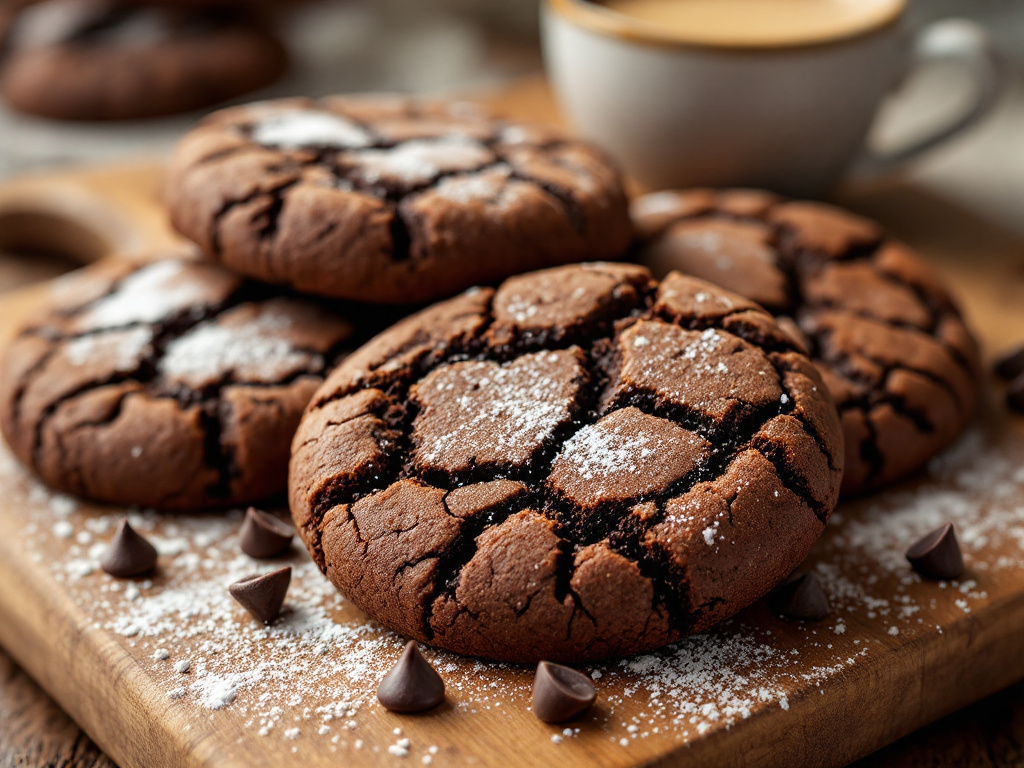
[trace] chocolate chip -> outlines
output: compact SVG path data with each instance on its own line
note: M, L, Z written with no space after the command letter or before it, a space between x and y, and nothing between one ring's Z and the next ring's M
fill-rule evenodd
M295 533L294 528L276 517L253 507L248 507L240 533L240 543L242 551L253 558L270 558L282 554L290 545Z
M808 573L801 575L793 575L773 591L769 600L772 610L784 618L803 621L818 621L826 617L830 611L830 605L826 594L814 574Z
M1006 380L1012 380L1024 375L1024 345L1010 350L1001 355L996 361L994 365L994 369L997 375Z
M104 571L116 577L125 578L142 575L155 567L157 560L157 552L154 546L131 527L127 519L123 519L101 559L100 564Z
M278 616L291 580L291 567L287 566L265 574L252 575L230 585L229 591L233 598L256 618L268 625Z
M1009 386L1006 397L1008 406L1012 409L1019 412L1024 412L1024 374L1014 379Z
M402 655L394 667L384 678L378 687L377 696L381 704L390 711L402 713L413 713L428 710L442 703L445 696L444 682L427 660L421 654L415 641L408 641Z
M947 523L920 539L907 550L906 557L916 571L923 576L935 579L948 580L957 578L963 573L964 567L961 550L952 523Z
M533 687L533 711L536 717L545 722L556 723L569 719L589 708L596 699L596 690L590 679L582 673L571 668L542 660L537 667Z

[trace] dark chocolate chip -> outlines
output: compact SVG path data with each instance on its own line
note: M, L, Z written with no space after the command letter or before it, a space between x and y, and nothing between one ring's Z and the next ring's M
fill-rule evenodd
M157 552L154 546L130 526L127 519L123 519L102 557L100 563L104 571L111 575L122 578L139 576L153 569L157 561Z
M1014 379L1009 386L1006 397L1008 406L1012 409L1019 412L1024 412L1024 374Z
M923 576L934 579L949 580L959 577L964 571L962 554L952 523L947 523L918 540L906 551L906 557L916 571Z
M288 566L265 574L256 574L229 585L229 591L233 598L256 618L268 625L278 616L290 583L292 568Z
M533 687L533 711L536 717L545 722L556 723L569 719L589 708L596 700L596 690L590 679L584 674L571 668L542 660L537 667Z
M421 654L415 641L408 641L402 655L396 664L380 683L377 693L378 700L388 710L400 713L413 713L428 710L442 703L445 696L444 682L427 660Z
M1006 380L1012 380L1024 375L1024 345L1007 351L996 360L994 369L998 376Z
M793 575L773 591L769 599L770 606L775 613L787 619L806 621L818 621L826 617L831 610L826 593L813 573Z
M240 543L242 551L253 558L270 558L281 554L288 549L295 534L294 528L276 517L253 507L248 507L240 533Z

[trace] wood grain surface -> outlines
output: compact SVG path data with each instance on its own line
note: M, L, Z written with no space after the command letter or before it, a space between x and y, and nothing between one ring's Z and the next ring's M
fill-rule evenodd
M553 749L545 731L525 711L522 693L513 693L508 712L467 714L457 707L411 723L372 709L359 726L369 742L386 745L397 721L420 741L440 744L448 765L475 758L479 764L538 763L629 765L652 760L712 765L840 765L1024 676L1019 640L1024 626L1024 572L1012 569L996 572L969 558L979 590L967 613L935 598L934 585L914 581L903 591L928 619L920 628L900 625L897 636L849 605L838 606L846 628L828 640L839 648L818 652L801 629L779 625L760 608L752 609L731 632L753 633L780 647L799 647L801 664L810 667L874 642L874 653L820 683L789 689L788 709L763 705L731 728L711 727L680 749L679 738L646 739L623 751L608 745L609 714L625 722L644 708L620 692L639 681L623 677L602 687L602 696L618 699L614 707L582 722L582 734ZM124 768L157 765L280 765L289 754L288 743L254 738L230 707L210 713L186 701L172 702L151 664L152 644L129 640L99 628L88 602L100 582L71 585L54 578L53 568L34 560L25 540L26 519L45 520L50 513L29 479L7 463L0 467L0 640ZM921 250L948 275L990 353L1024 336L1024 308L1019 300L1024 283L1019 240L942 199L899 185L847 193L842 202L876 217ZM1024 692L1019 686L929 729L926 742L906 741L868 759L863 765L951 765L1006 766L1020 763ZM4 695L0 718L0 744L7 733L19 734L21 712L55 727L27 740L12 765L104 763L69 762L78 751L89 761L95 753L51 704L20 692L33 690L4 659ZM842 522L828 532L811 559L823 567L843 561L853 574L873 565L869 553L851 552L843 535L872 515L877 499L841 509ZM156 201L153 168L97 173L96 200ZM158 210L139 216L140 227L122 221L94 234L106 246L126 242L129 249L167 242L168 233ZM984 436L1000 456L1024 450L1024 430L992 399L988 406ZM0 301L0 333L9 333L24 310L36 303L40 294L28 290ZM304 765L335 765L341 755L313 746L303 750ZM345 751L348 764L378 764L380 753ZM32 215L46 210L46 183L37 182ZM887 497L897 511L903 500L916 498L913 484ZM937 493L944 481L941 473L921 481L920 493ZM96 519L113 513L85 506L74 513L77 520ZM59 561L68 545L54 541L47 554ZM73 208L62 208L58 217L82 225ZM1015 542L1001 542L1006 558L1020 556ZM336 614L339 622L361 621L344 607ZM101 255L103 248L74 252L81 259ZM975 550L974 558L999 556L994 548ZM72 187L87 191L90 183L74 175ZM968 723L960 737L950 722ZM525 680L523 671L511 670L508 676Z

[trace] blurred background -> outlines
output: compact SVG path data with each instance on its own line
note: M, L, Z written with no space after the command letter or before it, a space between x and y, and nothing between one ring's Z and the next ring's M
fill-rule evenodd
M234 101L294 94L320 95L329 93L382 90L440 93L461 92L495 86L508 79L541 70L538 36L538 2L534 0L316 0L306 3L280 2L271 22L290 50L291 64L286 74L272 85ZM199 113L124 123L68 123L17 114L0 105L0 179L30 169L61 164L127 158L164 152ZM1019 0L913 0L911 18L913 25L950 14L974 17L987 23L1004 51L1018 68L1024 68L1024 3ZM957 99L957 84L940 78L919 102L941 111L945 103Z

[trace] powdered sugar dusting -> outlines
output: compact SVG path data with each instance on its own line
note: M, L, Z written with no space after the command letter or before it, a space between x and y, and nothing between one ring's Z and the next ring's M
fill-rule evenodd
M635 199L631 205L631 212L634 217L641 218L666 213L675 213L678 209L680 198L679 193L670 190L643 195Z
M185 268L185 263L173 260L164 260L138 270L121 280L115 291L94 303L79 319L81 326L93 329L118 327L139 323L153 323L186 310L201 296L200 289L191 281L175 281Z
M417 463L430 464L466 457L480 460L473 452L501 455L514 462L525 461L538 446L551 438L557 426L569 419L571 399L567 394L566 370L579 376L581 370L572 351L528 353L507 365L484 362L458 363L437 368L416 386L416 398L425 404L422 422L417 421L416 434L420 436Z
M287 149L297 149L311 147L359 148L368 146L373 142L370 134L355 123L339 115L324 111L295 109L267 116L252 129L252 140L267 147Z
M153 339L152 330L146 327L139 327L113 333L84 335L70 340L61 347L61 353L72 365L80 366L95 362L101 358L104 365L113 366L116 371L129 371L134 370Z
M605 430L595 424L584 427L565 444L559 459L571 465L576 473L586 480L599 480L613 473L642 471L645 464L667 448L656 436L646 432L631 435L615 430Z
M200 386L212 377L219 378L227 371L251 380L273 380L294 369L306 367L310 360L310 353L295 348L285 335L293 321L284 314L265 309L257 317L243 324L230 324L214 321L204 323L192 329L169 344L159 364L160 371L166 376Z
M282 618L269 628L254 622L227 594L226 585L244 575L280 565L254 562L239 553L237 534L242 514L161 516L151 512L132 512L130 521L154 541L162 555L160 570L152 579L126 583L108 577L94 566L120 515L115 511L76 504L69 497L52 494L29 477L3 447L0 451L0 480L20 514L15 521L25 562L54 563L44 572L89 614L94 631L109 633L160 688L162 705L178 707L197 723L210 719L227 733L243 727L249 739L275 739L295 748L383 762L402 759L396 752L446 765L467 746L451 736L461 728L498 729L511 718L529 718L531 671L424 649L446 681L451 709L438 718L399 720L380 709L373 696L377 682L400 654L402 640L371 622L336 593L305 554L296 550L288 559L295 573ZM834 611L820 624L786 623L757 606L714 630L653 653L586 668L599 690L600 713L567 729L553 725L543 737L523 742L523 752L553 763L562 749L630 749L637 759L650 759L677 744L739 724L764 712L781 713L823 701L862 666L898 649L913 654L910 644L952 621L969 619L1017 587L1024 564L1024 441L1009 434L974 430L931 466L919 482L841 509L808 563L824 584ZM909 569L901 553L913 539L945 520L953 520L963 543L968 571L959 582L924 582ZM454 730L442 724L449 718L465 722ZM187 674L175 668L188 660Z
M463 205L478 204L485 204L500 211L506 211L522 200L525 190L530 189L527 183L510 180L511 168L505 164L499 164L486 171L478 173L454 176L441 179L436 186L434 194L443 199Z
M473 170L490 161L493 157L491 151L478 142L462 137L447 137L436 139L407 141L393 148L366 150L350 158L358 167L363 178L370 183L393 182L408 184L426 184L442 173L463 172Z

